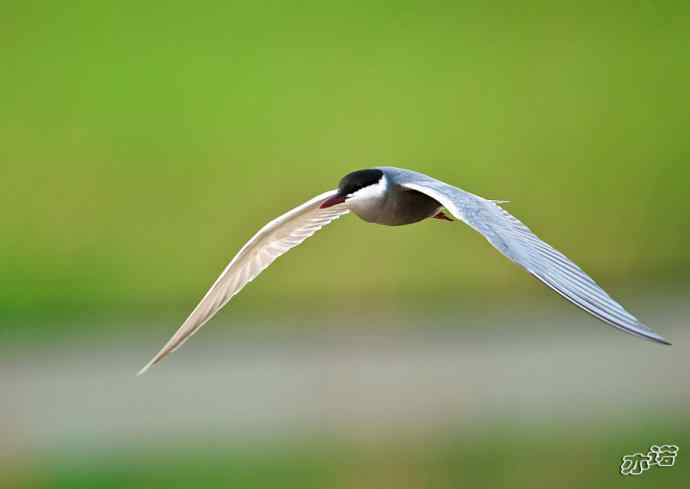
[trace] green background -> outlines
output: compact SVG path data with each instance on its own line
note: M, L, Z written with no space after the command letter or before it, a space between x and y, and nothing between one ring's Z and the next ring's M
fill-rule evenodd
M137 310L187 312L240 246L266 221L334 185L344 173L367 166L389 164L416 169L486 197L512 201L508 209L606 284L686 279L690 273L688 129L690 72L687 3L554 4L474 6L456 2L339 4L318 2L94 3L21 3L5 7L2 49L4 72L0 80L0 138L3 278L0 289L5 319ZM397 229L369 226L351 216L321 233L273 267L232 306L250 312L267 301L279 308L302 308L308 303L364 303L372 291L385 303L434 300L449 303L466 294L518 292L532 283L467 229L433 222Z

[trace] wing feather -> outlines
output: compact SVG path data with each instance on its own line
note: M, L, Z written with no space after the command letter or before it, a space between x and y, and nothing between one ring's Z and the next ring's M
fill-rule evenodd
M488 200L422 174L386 166L398 184L404 187L421 192L435 199L449 211L454 217L463 221L480 233L497 249L508 258L525 269L550 288L572 303L606 323L631 334L664 344L670 344L668 341L643 324L606 293L599 285L578 266L557 250L540 239L524 224L501 207L494 201Z
M343 203L323 209L319 207L322 202L335 194L335 189L317 196L298 207L284 214L265 225L246 243L228 265L189 316L172 337L144 368L138 373L141 375L171 352L176 350L209 320L235 295L248 283L254 279L276 259L305 240L326 225L349 212Z

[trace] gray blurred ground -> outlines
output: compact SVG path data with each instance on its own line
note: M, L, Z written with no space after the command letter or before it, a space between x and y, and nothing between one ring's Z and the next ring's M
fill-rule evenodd
M686 326L690 305L681 296L670 300L638 304L637 310L675 344L670 348L647 342L613 330L564 305L555 309L516 313L511 317L462 318L465 327L452 327L457 318L412 319L382 326L324 323L323 330L264 327L236 329L218 320L158 367L141 378L134 375L163 339L146 335L128 338L84 340L67 344L7 349L0 356L0 381L6 394L1 414L3 450L48 450L71 446L98 447L161 442L170 437L217 436L240 440L288 438L297 434L331 434L360 437L406 436L449 429L482 430L504 418L517 425L597 425L646 419L687 418L690 401L690 332Z

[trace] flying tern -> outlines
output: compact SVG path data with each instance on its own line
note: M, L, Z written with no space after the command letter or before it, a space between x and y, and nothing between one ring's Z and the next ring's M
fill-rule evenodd
M600 320L625 332L663 344L671 344L638 320L613 299L579 267L564 255L537 237L530 229L500 206L501 201L488 200L421 173L394 167L375 167L350 173L342 178L337 188L318 195L266 224L240 249L189 316L165 345L139 373L145 372L183 344L219 311L226 303L276 259L311 236L317 231L345 214L352 212L367 222L393 226L411 224L430 218L462 221L484 236L492 246L564 298Z

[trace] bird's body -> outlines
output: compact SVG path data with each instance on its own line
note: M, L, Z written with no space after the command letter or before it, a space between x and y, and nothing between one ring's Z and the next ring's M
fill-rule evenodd
M412 224L433 216L439 212L442 206L434 199L418 191L406 188L397 182L392 171L386 179L370 188L374 189L365 197L351 202L349 209L364 221L372 223L393 226Z
M455 218L461 220L480 233L499 251L567 300L601 320L628 333L668 345L666 340L640 322L613 299L573 262L537 237L532 231L492 200L488 200L418 172L392 167L378 167L354 172L344 176L336 189L319 195L267 224L240 250L180 328L153 359L139 373L144 372L171 352L177 349L235 295L278 257L300 243L327 224L351 211L367 222L393 226L411 224L432 217L449 218L440 211L444 208Z

